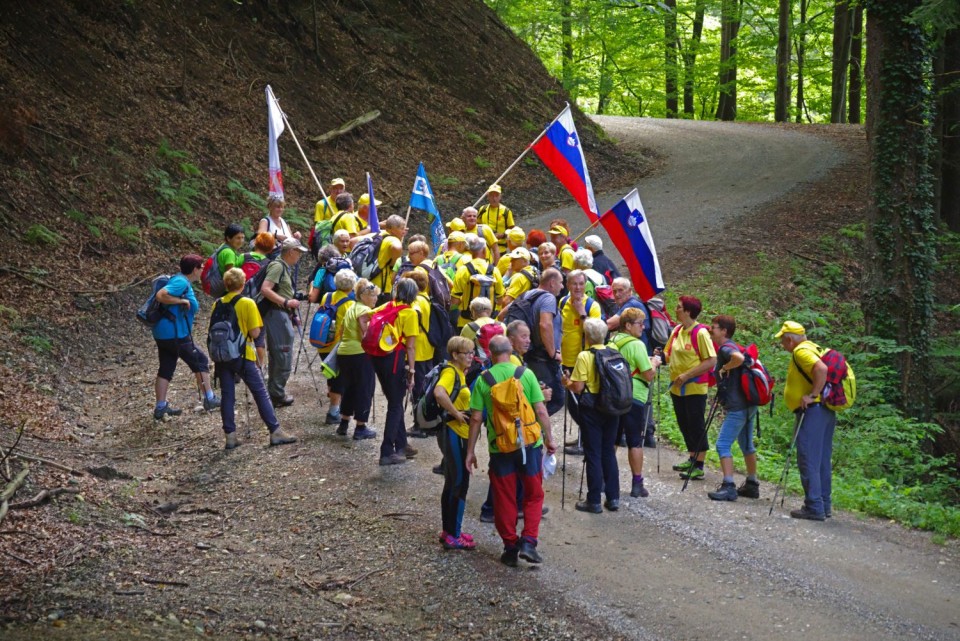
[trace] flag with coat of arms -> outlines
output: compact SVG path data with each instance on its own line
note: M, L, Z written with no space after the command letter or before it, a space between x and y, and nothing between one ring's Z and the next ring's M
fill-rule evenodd
M446 235L439 211L435 202L433 193L422 160L419 164L412 191L409 204L410 207L424 211L433 216L431 227L432 245L438 251L446 241Z
M635 290L644 302L665 289L651 230L636 188L599 218L601 223L626 264Z

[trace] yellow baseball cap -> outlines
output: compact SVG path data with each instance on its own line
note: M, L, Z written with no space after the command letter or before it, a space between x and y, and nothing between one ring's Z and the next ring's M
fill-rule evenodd
M336 186L341 186L345 187L345 182L343 178L335 178L330 181L330 185L331 187Z
M465 234L461 231L454 231L449 234L448 239L447 237L448 242L465 242L466 238Z
M566 236L568 236L568 232L566 228L560 225L558 225L550 229L549 234L556 234Z
M360 196L358 202L358 206L370 205L370 198L369 193L365 193ZM383 203L379 200L375 200L377 206L379 206Z
M531 257L529 251L522 247L518 247L509 253L508 256L512 259L521 259L525 260L529 262Z
M500 185L498 184L493 184L488 188L487 193L502 193L502 189Z
M507 237L509 241L517 245L522 245L526 239L526 235L522 229L518 227L514 227L507 231Z
M775 338L780 338L783 334L788 333L800 335L805 335L806 333L805 328L799 323L792 321L785 321L779 331L775 336Z
M446 225L451 231L465 231L465 224L461 218L457 217L449 221Z

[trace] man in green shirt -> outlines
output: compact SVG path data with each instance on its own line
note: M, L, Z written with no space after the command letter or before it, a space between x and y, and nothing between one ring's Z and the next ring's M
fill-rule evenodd
M292 357L295 334L292 319L300 304L294 293L293 269L307 249L296 239L291 237L282 241L280 256L267 266L261 291L264 305L268 306L263 316L267 337L267 348L269 355L269 369L268 392L275 407L292 406L294 398L285 394L285 386L292 370L293 361Z

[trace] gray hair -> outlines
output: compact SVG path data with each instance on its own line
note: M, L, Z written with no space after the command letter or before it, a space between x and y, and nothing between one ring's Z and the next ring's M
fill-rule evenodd
M593 255L588 248L580 248L575 252L574 259L574 266L581 269L589 269L593 267Z
M342 211L349 210L354 203L354 199L352 194L348 192L341 192L335 199L335 204L338 210Z
M587 279L586 273L582 269L575 269L570 271L567 275L567 281L568 287L571 280L575 278L583 278L585 284Z
M489 343L489 349L492 359L498 356L503 356L501 355L512 353L512 345L506 337L507 336L499 335L492 338Z
M357 283L358 277L356 273L349 269L342 269L334 275L334 283L337 290L347 292L351 291Z
M562 280L562 273L558 269L551 267L543 271L540 282L541 284L541 289L545 285L550 283L558 279Z
M546 241L540 244L537 249L538 253L540 248L546 248L551 250L555 255L557 251L557 246L551 241Z
M511 338L516 337L519 333L521 329L525 328L529 330L528 325L522 320L517 319L511 322L507 325L506 332L506 337Z
M468 234L466 237L466 241L467 247L471 253L474 253L486 250L486 241L475 234Z
M617 287L625 287L632 292L633 284L628 278L622 276L614 278L612 282L612 286Z
M471 206L463 209L462 214L470 213L477 214L479 210Z
M332 259L341 257L341 253L333 244L327 244L320 249L317 256L317 260L319 264L325 266Z
M333 233L332 237L335 242L341 238L345 238L350 239L350 233L345 229L338 229Z
M491 300L485 297L477 297L472 300L469 305L470 312L474 318L481 317L485 315L489 315L492 311L493 307ZM482 314L481 312L486 312L486 314Z
M583 242L583 246L591 250L596 251L601 251L603 248L603 241L599 236L595 235L589 235L585 237Z
M414 302L419 292L419 288L417 284L414 280L407 278L403 278L398 281L396 289L396 300L400 302L408 305Z
M394 214L389 216L386 220L383 225L385 229L401 229L405 227L405 222L404 218L398 215Z
M583 330L588 345L593 344L602 343L607 335L608 329L607 325L602 319L590 317L584 321Z
M791 338L790 339L798 342L802 342L806 340L806 334L798 334L789 332L785 332L782 336Z

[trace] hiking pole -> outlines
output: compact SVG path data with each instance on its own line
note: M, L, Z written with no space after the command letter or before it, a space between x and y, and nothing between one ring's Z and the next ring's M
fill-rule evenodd
M250 440L252 436L252 431L250 423L250 403L249 390L244 384L245 398L245 414L246 434L245 439Z
M566 443L568 423L568 408L565 402L564 405L563 437L563 466L562 483L561 506L562 512L565 508L565 491L566 469Z
M307 361L308 369L311 375L316 393L317 393L318 399L322 406L322 400L316 376L311 362L308 357ZM305 333L302 318L298 327L300 338L300 346L297 359L298 363L300 353L304 350L304 335ZM311 304L308 301L308 312ZM297 312L299 320L299 307ZM293 372L296 373L296 367Z
M791 444L786 457L783 471L772 501L768 516L771 516L778 497L782 490L785 496L785 490L787 478L789 472L790 458L793 451L796 445L797 440L805 415L805 409L801 414L795 430ZM783 499L781 496L781 508L783 504Z
M298 370L299 363L300 357L302 353L304 348L303 331L303 319L300 315L301 311L298 307L297 313L301 321L300 344L295 362L295 365L293 373L296 374ZM306 319L310 319L309 313L311 304L308 300Z
M706 440L709 428L717 412L718 402L718 395L715 395L706 421L704 429L698 440L698 446ZM693 465L692 463L684 478L684 482L681 491L682 493L686 489L693 472ZM702 451L698 451L694 453L693 461L696 461Z
M656 384L657 388L657 420L659 425L662 425L661 400L661 387L660 368L658 368L656 376L657 380ZM658 430L655 435L656 439L657 465L657 473L660 474L660 430Z

